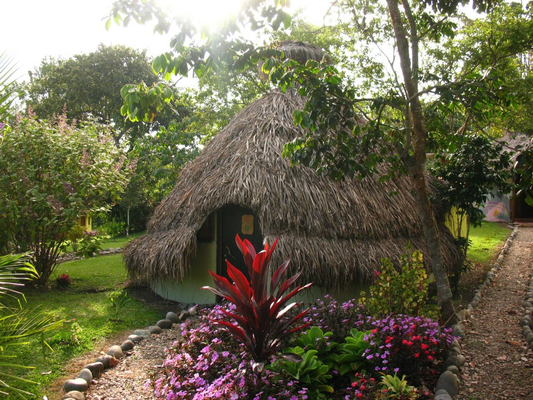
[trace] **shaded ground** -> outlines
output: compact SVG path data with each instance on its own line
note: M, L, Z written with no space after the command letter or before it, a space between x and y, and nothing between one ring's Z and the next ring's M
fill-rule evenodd
M490 286L483 291L480 304L474 311L471 319L465 323L466 337L463 343L463 354L466 358L466 363L460 375L462 379L461 392L457 398L467 400L479 400L492 399L496 400L517 399L533 400L533 351L529 350L523 337L520 321L524 314L523 304L533 264L533 227L522 226L512 244L509 252L505 257L501 268Z

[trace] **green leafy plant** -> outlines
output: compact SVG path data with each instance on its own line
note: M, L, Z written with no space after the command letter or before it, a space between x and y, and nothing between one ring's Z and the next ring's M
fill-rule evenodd
M48 343L52 346L56 345L65 348L69 347L71 348L75 348L79 346L84 338L82 334L83 329L76 321L70 320L72 321L66 321L64 325L66 329L60 330L48 339Z
M369 340L367 339L369 332L363 332L353 328L350 332L350 336L346 337L345 342L339 344L338 353L335 358L338 370L342 376L355 371L364 371L367 360L365 357L366 351L371 345Z
M20 282L35 279L39 276L34 267L28 263L29 255L10 255L0 256L0 321L3 321L0 325L0 394L8 396L13 394L23 399L33 394L19 388L17 384L26 383L36 383L15 375L12 371L18 369L33 369L29 366L11 362L15 356L8 354L9 348L16 348L28 344L27 339L32 336L41 335L45 332L56 329L63 321L54 321L50 318L34 310L24 309L20 300L25 300L25 296L14 288L24 285ZM18 300L18 307L7 306L4 301L3 296L10 296ZM41 340L42 345L49 347L47 343Z
M289 355L285 358L281 358L269 367L275 370L283 370L302 384L316 393L316 399L326 399L324 393L333 393L333 387L328 383L332 376L330 372L331 367L319 359L317 350L305 350L298 346L284 350ZM294 355L298 356L301 361L294 361Z
M257 253L251 243L247 240L242 241L237 234L236 239L237 245L243 255L249 274L250 280L239 270L226 260L228 275L233 283L227 279L210 271L216 288L204 287L204 288L236 305L236 313L223 312L234 320L236 324L219 320L213 321L228 330L233 336L243 343L256 363L256 368L261 369L268 357L274 353L280 348L283 338L306 327L311 323L290 328L309 311L307 310L289 318L287 312L298 305L294 302L286 305L290 299L311 285L297 286L287 293L289 289L300 276L300 272L282 283L282 278L289 265L289 259L282 263L272 275L269 282L269 269L271 257L277 242L277 238L271 247L267 243L263 251Z
M107 235L114 239L118 236L124 233L126 229L126 224L123 222L119 221L115 219L111 219L104 224L103 229Z
M85 231L83 227L77 223L72 227L72 228L67 234L67 240L65 243L64 249L65 251L69 244L72 248L72 251L77 252L78 250L78 242L84 237Z
M398 400L414 400L418 398L418 391L414 386L410 386L403 375L402 378L398 378L396 374L392 375L384 375L379 385L380 386L378 390L376 395L376 399L381 400L391 399Z
M132 301L132 298L128 295L126 291L122 290L118 291L116 291L111 294L109 298L112 305L114 309L114 318L117 319L121 310L124 309L125 306Z
M338 345L339 344L330 339L333 335L332 331L324 333L319 327L313 326L304 333L299 336L295 341L295 345L304 349L305 350L316 350L319 358L323 361L329 363L332 352L334 352Z
M79 242L79 247L76 253L78 256L82 256L86 258L93 257L100 254L101 249L101 240L95 231L91 231L85 233L83 237Z
M397 314L402 314L414 316L422 315L431 316L438 312L428 304L428 277L424 266L422 252L416 251L404 253L401 258L401 267L400 271L396 270L392 263L389 259L383 259L381 269L375 273L375 279L369 290L369 297L366 299L366 294L362 291L360 301L367 309L370 314L378 316L385 316L392 313Z

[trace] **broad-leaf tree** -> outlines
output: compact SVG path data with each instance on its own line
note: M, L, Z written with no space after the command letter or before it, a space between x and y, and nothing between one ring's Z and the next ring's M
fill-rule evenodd
M40 121L33 116L20 117L11 125L4 126L0 132L0 192L1 232L0 249L2 253L31 251L34 265L39 274L38 283L43 284L47 282L55 267L61 246L69 232L83 214L108 208L111 202L116 200L128 182L128 167L104 127L87 121L78 127L67 124L64 117L55 122Z
M110 132L117 145L131 143L143 136L151 129L157 128L159 122L167 123L167 116L161 113L149 123L134 123L122 117L120 111L123 102L120 93L121 88L127 84L144 82L148 87L155 83L158 79L151 69L151 61L147 56L145 51L137 51L121 45L111 46L100 45L96 51L86 54L80 54L68 59L45 59L35 71L31 72L29 81L25 88L25 103L39 118L50 119L58 115L66 115L70 121L82 121L92 119L109 126Z

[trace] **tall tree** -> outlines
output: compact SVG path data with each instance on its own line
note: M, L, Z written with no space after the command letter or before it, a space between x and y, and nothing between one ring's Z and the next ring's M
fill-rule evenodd
M158 78L151 69L151 61L146 55L145 51L140 52L124 46L110 46L100 45L96 51L86 54L76 55L69 59L45 59L35 71L30 73L30 79L25 88L25 102L39 118L50 119L58 115L66 115L69 120L83 121L92 119L109 126L112 137L117 145L131 144L150 130L157 128L158 124L168 122L168 115L159 114L158 118L148 123L134 123L123 118L120 112L122 104L121 89L126 84L143 82L149 86L157 82Z

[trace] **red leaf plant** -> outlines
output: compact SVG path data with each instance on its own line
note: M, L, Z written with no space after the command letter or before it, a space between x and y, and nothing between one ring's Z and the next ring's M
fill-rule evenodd
M233 319L235 324L219 320L214 322L228 330L235 337L244 344L255 362L254 367L259 369L267 359L278 350L283 338L308 326L310 323L295 327L291 327L307 313L308 309L292 317L285 317L287 312L298 304L294 302L284 305L298 293L309 287L311 283L303 286L299 285L285 294L302 273L300 272L282 283L282 278L288 267L290 260L286 260L272 275L270 279L270 286L268 288L269 266L272 253L277 243L277 238L271 247L267 243L263 251L257 253L251 243L246 238L243 242L237 234L235 242L242 253L250 276L249 280L242 272L226 260L228 275L233 284L227 279L210 271L216 288L202 287L236 305L236 314L223 310L224 314Z

